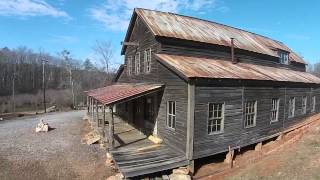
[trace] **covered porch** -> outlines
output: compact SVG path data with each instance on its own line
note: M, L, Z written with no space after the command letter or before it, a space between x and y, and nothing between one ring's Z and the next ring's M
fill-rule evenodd
M163 90L163 85L155 84L116 84L107 87L94 90L87 92L88 96L88 114L97 131L101 134L102 141L107 143L107 151L109 151L116 166L125 177L133 177L143 175L187 165L188 163L185 154L178 151L164 143L157 144L147 138L151 135L157 137L157 124L156 122L158 98L161 94Z

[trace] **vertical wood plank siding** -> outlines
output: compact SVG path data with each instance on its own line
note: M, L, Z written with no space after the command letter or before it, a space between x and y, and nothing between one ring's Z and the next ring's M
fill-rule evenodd
M195 122L194 157L195 159L227 151L229 145L234 148L256 143L261 139L265 138L293 125L301 121L306 117L311 115L311 97L316 94L316 100L319 100L320 94L318 89L304 88L286 88L256 87L204 87L196 86ZM224 102L225 106L224 133L213 135L207 135L208 102ZM257 100L257 107L256 126L251 128L244 128L243 121L242 89L244 89L243 94L243 102L248 101ZM270 123L270 118L271 102L272 98L280 98L279 111L279 116L277 122ZM288 118L288 105L289 97L296 97L296 105L295 116L292 118ZM303 115L301 110L302 100L302 96L307 96L308 100L307 105L307 113ZM319 112L320 102L317 101L316 112Z

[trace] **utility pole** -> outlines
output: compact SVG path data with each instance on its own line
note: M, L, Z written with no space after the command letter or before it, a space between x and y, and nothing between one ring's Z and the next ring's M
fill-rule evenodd
M17 54L14 60L14 64L13 69L14 67L13 71L12 86L12 110L15 114L16 110L15 99L15 90L16 86L15 88L16 84L15 86L16 74L16 69L18 68L16 68L18 60L18 56Z
M46 114L46 108L47 110L46 105L46 93L45 95L46 90L45 75L45 63L48 61L44 58L42 58L42 68L43 80L42 85L43 83L43 101L44 111Z
M13 74L12 87L12 105L13 111L15 114L15 86L16 72L16 62L14 62L14 70Z

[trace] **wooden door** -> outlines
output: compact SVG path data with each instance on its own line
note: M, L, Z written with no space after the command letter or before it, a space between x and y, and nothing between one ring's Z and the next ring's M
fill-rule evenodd
M145 120L151 123L153 123L154 119L154 97L152 96L148 97L146 97L145 100Z

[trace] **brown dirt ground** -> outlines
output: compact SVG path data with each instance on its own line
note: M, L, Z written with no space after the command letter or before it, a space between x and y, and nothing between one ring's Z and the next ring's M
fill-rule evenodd
M82 144L81 139L83 135L90 131L88 122L81 119L85 113L84 111L75 111L71 112L53 113L44 115L28 117L16 118L12 120L7 120L0 122L0 180L39 179L63 179L104 179L115 173L111 167L105 166L105 151L100 148L98 144L90 145ZM46 133L35 133L35 127L41 117L54 129Z
M316 125L309 128L306 133L304 133L302 137L295 142L291 143L286 143L275 151L267 155L263 155L256 159L255 158L259 156L259 153L251 151L246 154L240 155L244 157L238 157L238 163L236 157L236 165L242 162L241 166L226 170L224 172L209 176L203 176L199 179L216 179L239 180L254 180L258 179L269 180L307 180L320 179L320 126L318 122ZM275 148L272 144L275 142L270 142L270 148ZM213 166L209 164L205 166ZM205 169L210 170L210 167ZM244 161L241 159L247 159ZM248 163L244 165L243 163Z

